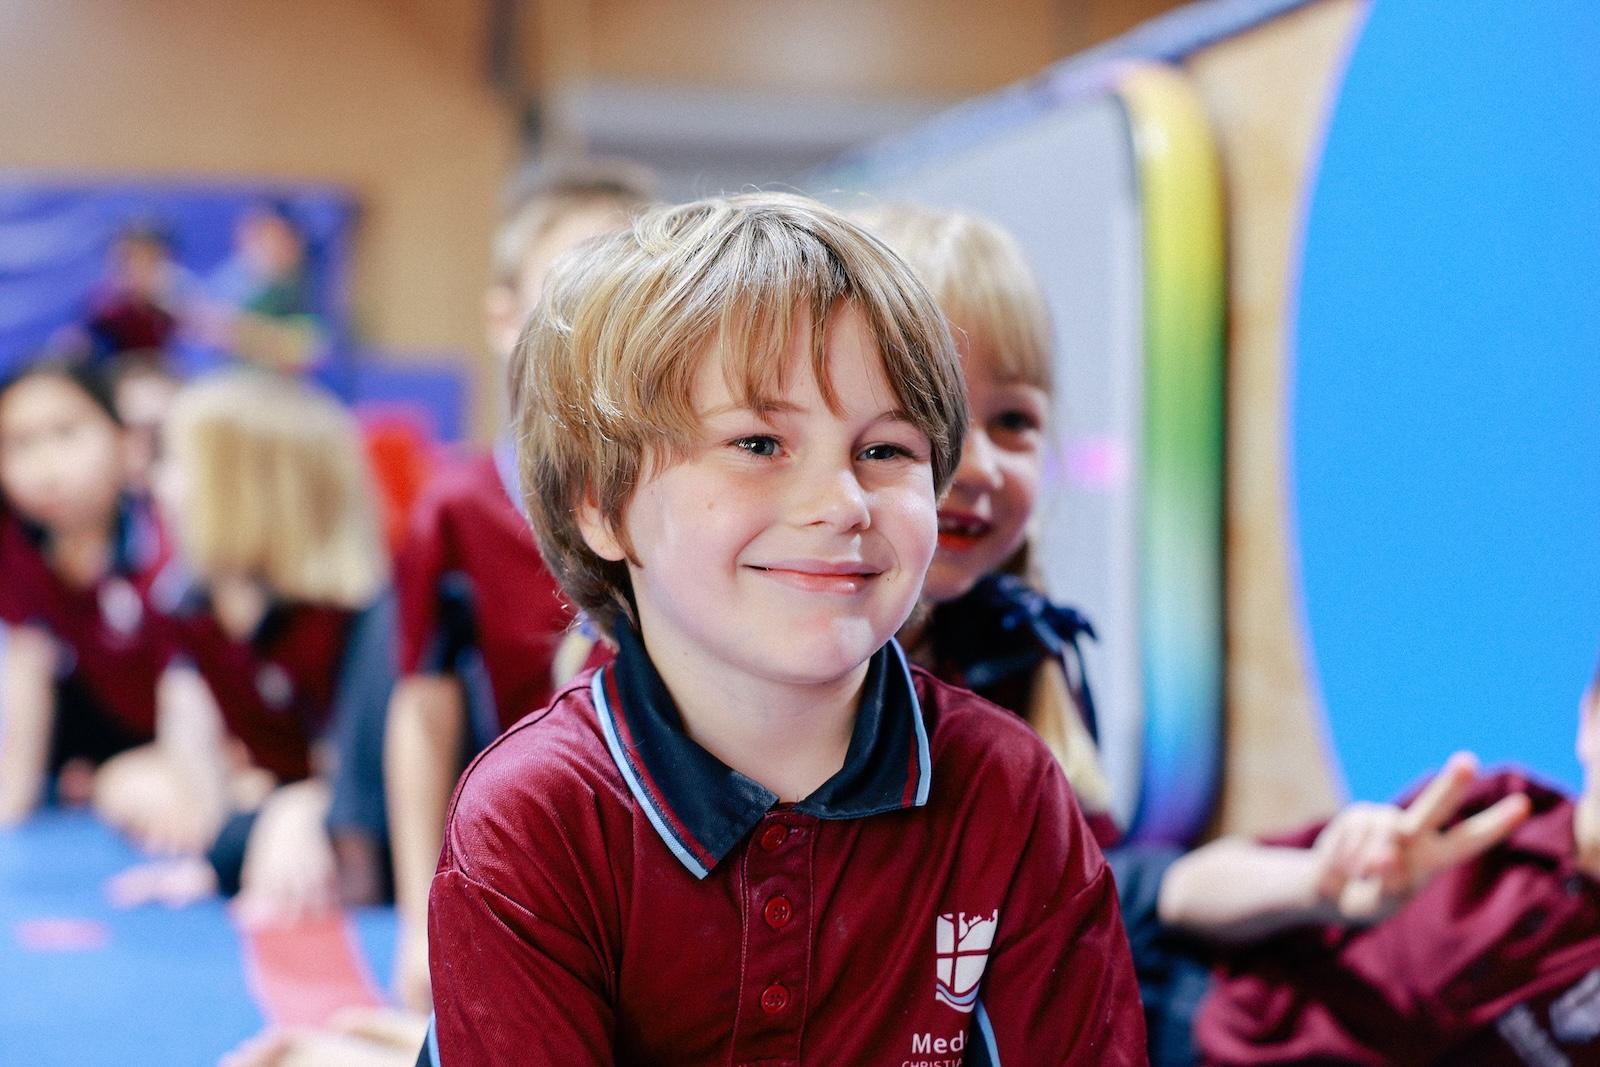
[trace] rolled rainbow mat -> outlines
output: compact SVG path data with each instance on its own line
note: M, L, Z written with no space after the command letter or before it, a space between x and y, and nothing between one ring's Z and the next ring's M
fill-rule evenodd
M1113 84L1127 117L1134 153L1143 220L1145 367L1141 462L1139 632L1141 637L1144 735L1139 797L1128 835L1138 840L1186 843L1199 836L1209 818L1220 782L1223 735L1223 506L1226 295L1223 204L1220 170L1209 122L1194 89L1178 70L1162 64L1135 64L1120 70Z

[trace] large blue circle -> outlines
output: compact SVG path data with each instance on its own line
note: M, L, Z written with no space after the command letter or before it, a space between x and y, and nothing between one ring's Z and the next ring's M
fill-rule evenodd
M1459 748L1474 749L1488 762L1514 761L1573 786L1580 780L1572 745L1578 696L1594 667L1600 635L1600 6L1589 0L1512 4L1486 0L1449 5L1376 3L1359 40L1333 118L1308 220L1296 327L1293 440L1295 518L1314 673L1325 700L1334 747L1354 796L1388 796Z

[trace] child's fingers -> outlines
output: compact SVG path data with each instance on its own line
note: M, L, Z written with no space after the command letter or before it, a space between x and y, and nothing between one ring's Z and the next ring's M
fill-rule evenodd
M1476 777L1478 764L1475 756L1468 752L1457 752L1448 759L1444 767L1421 791L1405 810L1399 826L1401 835L1411 839L1428 830L1437 830L1453 818Z
M1348 880L1338 898L1338 909L1343 918L1352 922L1365 922L1378 918L1385 902L1383 881L1376 877L1359 877Z
M1436 872L1476 857L1502 842L1531 815L1531 803L1527 795L1518 793L1505 797L1490 807L1464 820L1441 835L1431 858L1431 865Z

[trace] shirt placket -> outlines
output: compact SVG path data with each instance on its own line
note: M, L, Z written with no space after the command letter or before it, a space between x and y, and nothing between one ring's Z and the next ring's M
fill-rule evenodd
M740 1003L733 1041L733 1061L742 1067L775 1067L799 1063L814 928L811 865L817 820L788 811L765 815L742 845L744 926L746 939L740 989Z

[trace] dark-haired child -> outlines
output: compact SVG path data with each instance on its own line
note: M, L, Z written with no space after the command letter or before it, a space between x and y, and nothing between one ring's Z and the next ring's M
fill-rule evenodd
M153 740L156 727L156 687L168 650L150 601L151 587L169 556L164 534L152 515L124 491L124 433L105 380L89 368L42 363L22 370L0 385L0 597L0 619L8 628L0 705L4 710L0 750L0 822L21 819L36 805L49 782L65 800L88 800L97 769L110 759Z

